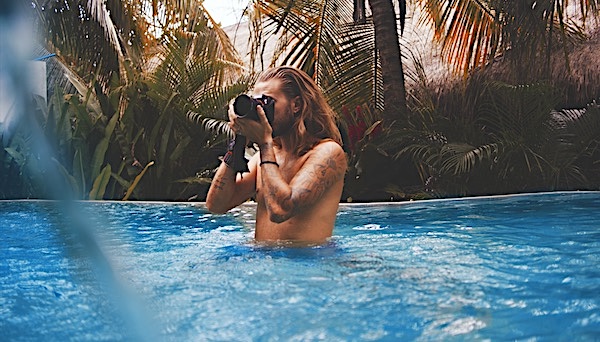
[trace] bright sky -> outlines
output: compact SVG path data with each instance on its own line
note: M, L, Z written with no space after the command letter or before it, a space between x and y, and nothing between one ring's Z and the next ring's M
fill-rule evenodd
M244 9L245 9L249 2L249 0L204 0L204 6L208 11L209 13L216 21L221 23L222 27L226 27L235 24L239 21Z

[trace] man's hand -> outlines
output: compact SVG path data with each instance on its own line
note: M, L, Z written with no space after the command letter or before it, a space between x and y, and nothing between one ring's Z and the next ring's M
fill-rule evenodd
M233 132L240 135L246 136L249 141L257 143L259 146L271 141L272 141L272 128L267 119L264 111L261 106L257 106L257 113L260 121L258 121L247 118L241 118L236 115L233 109L233 106L230 106L229 113L229 125Z

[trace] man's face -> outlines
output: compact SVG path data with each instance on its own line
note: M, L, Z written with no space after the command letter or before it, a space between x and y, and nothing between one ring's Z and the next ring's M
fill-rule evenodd
M277 137L286 134L293 124L295 119L294 114L296 105L281 91L281 81L277 79L271 79L264 82L260 82L255 85L253 92L253 96L267 95L275 100L274 111L274 118L272 123L273 137Z

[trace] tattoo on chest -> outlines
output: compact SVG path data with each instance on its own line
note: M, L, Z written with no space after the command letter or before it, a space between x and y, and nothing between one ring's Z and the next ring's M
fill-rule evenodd
M302 187L298 191L298 199L304 200L311 196L319 197L339 179L338 170L339 167L335 159L332 158L320 164L313 165L313 169L308 173L309 177L303 182Z
M293 203L300 206L309 205L317 200L343 176L345 171L343 156L340 156L334 153L328 153L334 156L318 163L311 162L307 165L305 170L300 170L301 173L295 182L292 197L286 199L292 202L286 205ZM265 168L261 170L264 176L263 178L263 190L268 191L263 194L271 198L279 198L283 195L279 187L266 187L265 178L276 177L275 173L285 172L282 168L278 169L272 168ZM286 206L285 202L278 202L281 206ZM325 150L320 153L327 153ZM268 207L269 201L266 202Z

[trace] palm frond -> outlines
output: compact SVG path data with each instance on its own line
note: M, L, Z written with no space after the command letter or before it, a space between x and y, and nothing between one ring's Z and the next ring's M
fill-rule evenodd
M443 146L441 150L440 157L441 164L439 170L443 173L449 172L450 173L457 176L467 174L473 170L477 164L486 161L491 164L491 162L499 155L499 144L493 143L475 147L465 143L450 143Z
M157 94L167 95L175 92L181 104L182 113L195 121L199 121L198 116L207 117L226 118L227 105L232 98L246 90L251 79L243 73L243 66L230 61L223 61L219 47L220 43L215 40L215 36L207 28L205 32L201 32L183 35L178 33L164 48L161 53L161 60L152 76L153 82L157 88ZM235 79L229 78L228 74L237 74Z
M207 118L203 118L195 113L189 113L193 116L190 120L201 120L201 124L204 129L212 132L219 135L224 134L232 138L234 135L233 131L230 128L227 121L219 119Z
M490 8L486 1L472 0L453 0L449 1L439 0L420 1L424 7L424 16L421 21L430 24L434 27L434 37L441 42L443 56L448 61L458 70L465 72L472 68L483 64L493 58L501 42L500 36L501 32L501 26L498 22L492 8Z
M115 47L113 40L105 39L106 35L105 30L101 23L92 16L84 0L67 0L60 2L39 0L36 7L40 20L40 30L45 31L39 37L48 50L56 53L58 59L62 64L87 82L91 82L90 75L98 75L97 80L105 90L108 86L113 74L119 74L120 56Z
M342 104L351 108L366 102L379 111L383 111L383 88L381 83L382 77L375 58L376 51L372 22L362 25L348 25L340 27L339 38L339 51L333 58L334 62L327 65L327 83L323 84L325 93L335 109L340 112Z
M465 72L491 62L497 53L512 52L506 55L516 64L518 69L528 73L535 69L548 70L548 61L543 64L535 64L539 58L549 58L551 52L558 48L564 49L566 57L569 43L582 36L579 22L584 25L590 15L597 17L600 13L597 0L579 0L575 5L579 10L578 14L568 9L570 2L557 0L532 1L470 0L418 0L424 9L424 16L420 19L433 27L436 39L442 44L442 54L456 69ZM530 65L523 65L525 60L534 63ZM517 66L522 64L522 70Z
M312 76L327 96L330 103L336 112L341 112L342 106L352 107L366 103L379 109L383 109L383 95L380 71L376 62L373 24L371 20L363 24L354 25L353 14L353 2L348 0L303 0L291 1L278 0L272 1L254 0L253 5L253 31L261 33L260 41L255 40L253 44L253 54L258 57L262 52L261 47L270 39L278 40L271 65L280 64L293 65L302 69Z
M562 113L560 121L564 124L562 127L566 133L571 135L578 141L584 144L596 143L596 144L600 143L600 106L593 103L582 109L564 109L559 112Z
M120 55L122 55L122 51L121 42L119 38L118 29L113 21L107 8L104 0L88 0L87 7L90 13L91 18L95 20L104 30L109 42L113 45L114 50Z

